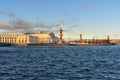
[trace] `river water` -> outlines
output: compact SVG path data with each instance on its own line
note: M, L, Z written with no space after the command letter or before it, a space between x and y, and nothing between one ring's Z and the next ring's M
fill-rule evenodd
M76 46L57 47L36 47L30 46L32 47L0 47L0 80L120 80L120 46L87 46L83 47L81 46L75 47Z

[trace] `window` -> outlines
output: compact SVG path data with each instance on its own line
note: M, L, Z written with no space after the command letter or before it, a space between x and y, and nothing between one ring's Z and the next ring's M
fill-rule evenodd
M19 39L19 44L21 42Z

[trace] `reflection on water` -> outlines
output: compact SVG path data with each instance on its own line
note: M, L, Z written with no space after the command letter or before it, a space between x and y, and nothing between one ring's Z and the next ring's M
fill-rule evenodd
M81 47L77 47L71 46L73 47L67 46L69 47L0 47L0 80L120 80L120 46L105 46Z

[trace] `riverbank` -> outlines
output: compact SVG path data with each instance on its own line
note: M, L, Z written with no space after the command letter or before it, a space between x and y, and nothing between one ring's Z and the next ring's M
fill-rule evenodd
M45 44L40 43L32 44L27 44L23 43L19 44L18 43L14 44L6 43L0 43L0 46L104 46L117 45L115 44L110 43L102 44L81 44L83 43L79 44L71 44L65 43L59 44L55 43Z

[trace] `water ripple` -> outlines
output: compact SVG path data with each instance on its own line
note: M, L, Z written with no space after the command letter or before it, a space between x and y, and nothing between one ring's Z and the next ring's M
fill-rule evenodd
M0 80L120 80L120 46L102 46L84 47L80 46L80 47L69 46L67 47L0 47Z

